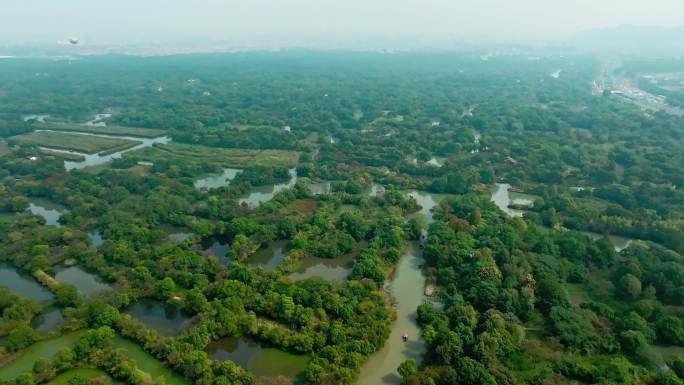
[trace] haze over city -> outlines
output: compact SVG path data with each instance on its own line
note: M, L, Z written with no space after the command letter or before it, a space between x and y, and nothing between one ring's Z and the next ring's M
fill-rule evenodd
M77 35L89 42L168 41L206 38L220 40L258 37L284 40L291 39L328 41L368 38L395 38L408 36L428 40L444 38L547 41L566 38L580 31L629 24L647 26L677 26L683 23L684 3L678 0L657 0L646 2L639 0L519 0L483 0L479 1L449 0L299 0L279 1L271 0L235 1L205 0L192 2L180 0L123 0L112 2L80 0L30 0L16 1L2 0L0 4L0 42L51 42Z

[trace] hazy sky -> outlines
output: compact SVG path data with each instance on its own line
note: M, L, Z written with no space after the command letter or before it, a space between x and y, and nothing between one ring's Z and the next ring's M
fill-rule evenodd
M540 36L559 37L585 29L623 24L658 25L684 25L684 0L206 0L0 0L0 39L36 39L57 40L76 35L87 40L136 38L140 40L210 37L220 39L261 35L289 37L356 38L363 36L438 36L523 38Z

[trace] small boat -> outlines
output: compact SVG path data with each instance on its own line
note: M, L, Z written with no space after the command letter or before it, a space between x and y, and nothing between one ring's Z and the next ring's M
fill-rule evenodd
M407 343L409 336L408 332L405 332L402 337L402 339L405 343L406 341Z

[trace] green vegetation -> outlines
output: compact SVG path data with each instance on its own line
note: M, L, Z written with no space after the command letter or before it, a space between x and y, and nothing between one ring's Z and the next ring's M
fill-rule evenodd
M48 360L55 356L61 349L73 347L76 343L85 333L85 331L79 331L66 334L60 337L54 339L50 339L38 342L32 345L20 352L16 359L12 360L9 364L0 368L0 380L10 380L25 372L31 372L35 362L39 360Z
M387 364L381 379L409 385L537 384L681 384L684 379L684 259L684 117L646 110L616 94L595 91L602 75L627 77L660 71L651 63L626 62L625 68L606 74L599 58L555 51L537 60L516 54L480 59L479 54L295 52L157 57L93 56L71 62L21 59L0 61L0 136L17 145L0 150L0 261L36 277L55 296L51 303L36 304L0 289L4 344L0 352L0 385L31 385L62 381L72 370L97 369L128 385L252 385L263 376L276 383L302 369L295 381L310 385L357 384L367 359L403 333L396 325L420 326L392 357L409 360ZM38 145L93 153L133 144L99 136L35 131L39 124L20 120L28 106L70 127L109 107L116 112L108 121L118 126L86 129L119 134L164 132L173 141L129 152L97 167L66 172L64 159L48 153L32 160ZM212 341L242 337L260 342L265 356L244 368L207 352ZM426 276L402 291L431 295L414 313L394 304L387 292L399 266ZM112 290L83 293L52 278L66 264L99 276ZM41 333L29 321L46 306L58 306L64 319L59 331ZM48 225L25 209L41 199L61 206L60 227ZM523 215L513 218L490 201L497 182L512 185L510 213ZM197 189L194 181L208 174L222 174L224 167L241 169L229 183L219 180L217 188ZM180 314L184 322L179 331L160 334L154 326ZM272 262L254 263L254 256L279 244L284 253ZM164 311L143 308L134 319L129 313L132 306L154 302ZM35 77L48 71L58 84ZM415 244L415 257L398 266ZM307 267L329 280L300 272Z
M140 346L129 340L116 335L113 341L113 347L116 349L122 349L124 354L130 359L134 361L138 369L149 374L155 379L162 377L167 385L188 385L188 381L164 366L164 364L143 350Z
M24 135L20 135L8 138L9 143L23 144L47 147L51 148L76 151L89 154L107 151L121 150L127 148L137 145L139 142L123 139L119 139L100 137L88 135L69 134L65 133L48 131L38 131Z
M162 160L174 159L215 164L225 167L238 168L242 168L253 165L264 166L287 166L291 167L296 165L300 154L294 151L276 150L258 150L234 148L220 148L178 143L173 142L169 144L157 144L152 147L146 148L133 154L127 155L136 159L154 162Z
M120 382L114 381L103 371L95 369L83 368L70 370L57 376L46 384L51 385L70 385L75 378L81 378L85 380L96 379L103 379L105 385L124 385Z
M34 123L34 127L37 129L61 131L69 131L99 134L110 135L114 136L118 135L123 136L132 136L149 138L161 136L165 134L165 130L144 128L115 126L110 125L104 126L97 126L78 124L37 123Z
M292 378L303 371L309 359L305 356L289 354L275 349L265 349L252 359L252 362L248 365L248 369L257 377L261 376L272 377L282 376Z

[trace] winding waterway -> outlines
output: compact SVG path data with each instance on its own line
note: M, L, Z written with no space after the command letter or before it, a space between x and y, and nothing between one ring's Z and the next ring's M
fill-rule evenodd
M532 195L508 191L512 188L510 184L501 183L497 183L494 191L491 197L491 201L499 208L510 216L517 217L522 217L524 213L524 210L510 208L509 205L514 204L531 207L533 204L536 197Z
M424 289L426 280L422 272L423 258L416 242L412 242L406 249L403 256L396 269L389 285L390 294L398 317L392 324L389 338L381 349L370 357L362 367L359 379L359 385L395 385L400 384L401 378L397 371L398 366L407 359L413 359L418 365L425 350L424 342L420 336L420 330L416 322L417 307L425 301ZM434 220L431 210L445 197L420 191L411 191L407 194L416 199L421 206L420 210L412 215L420 218L429 226ZM408 341L404 342L402 336L406 333L409 337Z
M510 216L515 217L522 217L525 211L508 207L511 204L516 204L524 206L532 207L536 198L534 195L527 194L509 191L511 186L507 184L498 183L492 194L491 201L495 203L499 208ZM629 246L633 240L625 237L611 235L606 236L613 246L616 252L620 252ZM585 231L580 232L595 239L603 238L603 235L597 233Z

